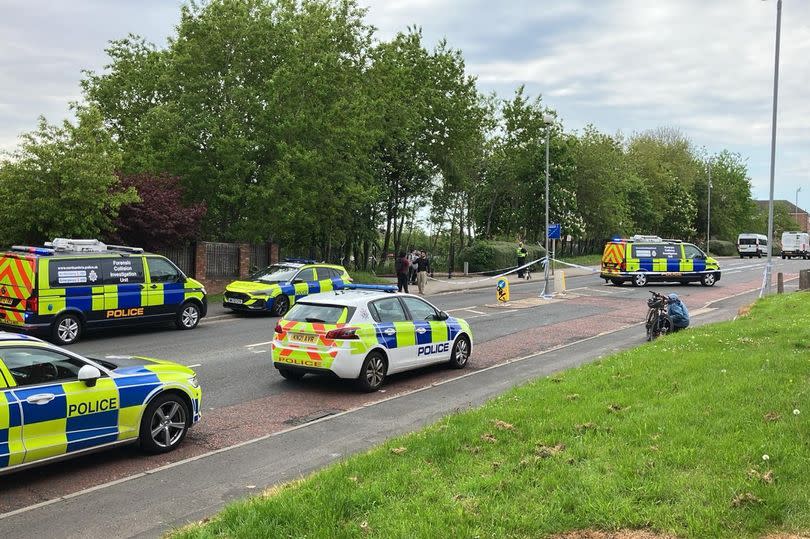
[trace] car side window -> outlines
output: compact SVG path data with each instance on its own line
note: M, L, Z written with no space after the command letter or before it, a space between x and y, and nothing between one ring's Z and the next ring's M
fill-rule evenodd
M702 251L695 246L687 243L684 247L684 255L686 259L704 258Z
M406 306L413 320L417 321L426 320L437 320L437 312L431 305L420 299L412 297L401 297Z
M169 262L165 259L156 257L148 257L147 260L151 282L156 283L172 283L181 281L182 277L179 271Z
M318 276L318 280L329 280L337 276L336 270L329 268L318 268L317 270Z
M373 304L374 310L372 313L376 312L378 322L392 322L407 321L407 317L401 303L397 297L393 297L375 301Z
M294 279L294 281L299 282L305 282L316 281L314 268L305 268L298 273Z
M0 351L0 357L13 377L18 386L27 386L78 380L79 369L86 364L72 357L46 349L34 348L5 348Z

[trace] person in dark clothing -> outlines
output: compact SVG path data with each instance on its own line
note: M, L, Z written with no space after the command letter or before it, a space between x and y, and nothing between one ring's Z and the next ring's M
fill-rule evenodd
M395 263L395 268L397 275L397 283L398 291L401 292L409 293L408 287L410 262L407 257L404 251L401 251Z
M681 299L674 292L668 295L668 315L672 323L674 332L688 327L690 323L690 317L688 309Z
M519 242L516 254L517 254L517 266L520 267L526 264L527 257L528 253L524 246L522 242ZM518 278L524 278L525 269L523 269L519 269L517 274Z
M420 295L424 295L424 289L427 282L428 274L431 270L429 261L425 251L421 251L419 257L416 261L417 283Z

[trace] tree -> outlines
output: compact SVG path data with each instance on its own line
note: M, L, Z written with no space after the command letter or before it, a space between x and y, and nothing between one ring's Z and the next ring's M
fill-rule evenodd
M746 163L740 155L724 150L708 160L695 184L696 201L699 209L696 224L698 233L705 232L706 226L708 187L708 171L711 166L712 193L711 232L713 237L734 242L740 232L747 232L756 214L756 207L751 195L751 184Z
M138 246L152 250L178 245L198 237L202 220L206 212L206 206L204 202L188 204L183 203L184 194L179 177L164 174L160 175L139 174L120 177L120 185L125 189L134 188L141 200L122 205L115 223L115 232L111 237L117 242Z
M3 202L3 210L0 214L0 243L6 244L18 242L37 243L57 237L73 237L90 238L99 237L110 231L121 205L138 201L134 188L122 188L115 173L121 162L120 150L104 126L103 119L97 108L80 106L76 111L77 123L65 122L60 126L47 124L45 117L40 117L38 129L22 136L20 147L6 158L0 167L0 198Z

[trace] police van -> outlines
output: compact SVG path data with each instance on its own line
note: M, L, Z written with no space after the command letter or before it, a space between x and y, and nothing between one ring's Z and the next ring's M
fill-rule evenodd
M677 282L683 284L698 282L705 286L712 286L722 277L719 263L693 244L675 240L663 239L657 236L636 235L629 239L614 239L606 244L603 253L600 277L617 286L629 281L635 286L644 286L649 282Z
M146 253L141 248L107 245L97 240L73 240L59 238L40 247L14 246L8 251L0 254L0 327L14 331L43 334L58 344L70 344L79 340L85 329L110 327L173 320L179 329L194 329L207 311L206 292L202 284L188 277L170 261L162 256Z

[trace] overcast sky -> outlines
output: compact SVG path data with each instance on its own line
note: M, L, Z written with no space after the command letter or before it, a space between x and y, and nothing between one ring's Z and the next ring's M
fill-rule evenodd
M369 7L368 20L379 29L378 37L385 40L409 25L420 25L430 46L443 37L463 51L468 71L478 78L480 90L508 97L522 83L532 95L542 94L547 104L556 109L567 129L580 129L590 122L603 131L631 133L661 126L675 126L711 153L728 148L748 158L755 198L767 198L768 187L776 0L500 0L359 0ZM68 116L68 102L80 99L79 81L82 69L100 70L107 61L103 51L108 41L134 32L162 46L178 24L179 0L0 0L0 149L12 150L20 133L34 129L40 113L52 123ZM783 15L775 197L794 201L796 188L803 186L799 206L810 206L810 0L784 0Z

